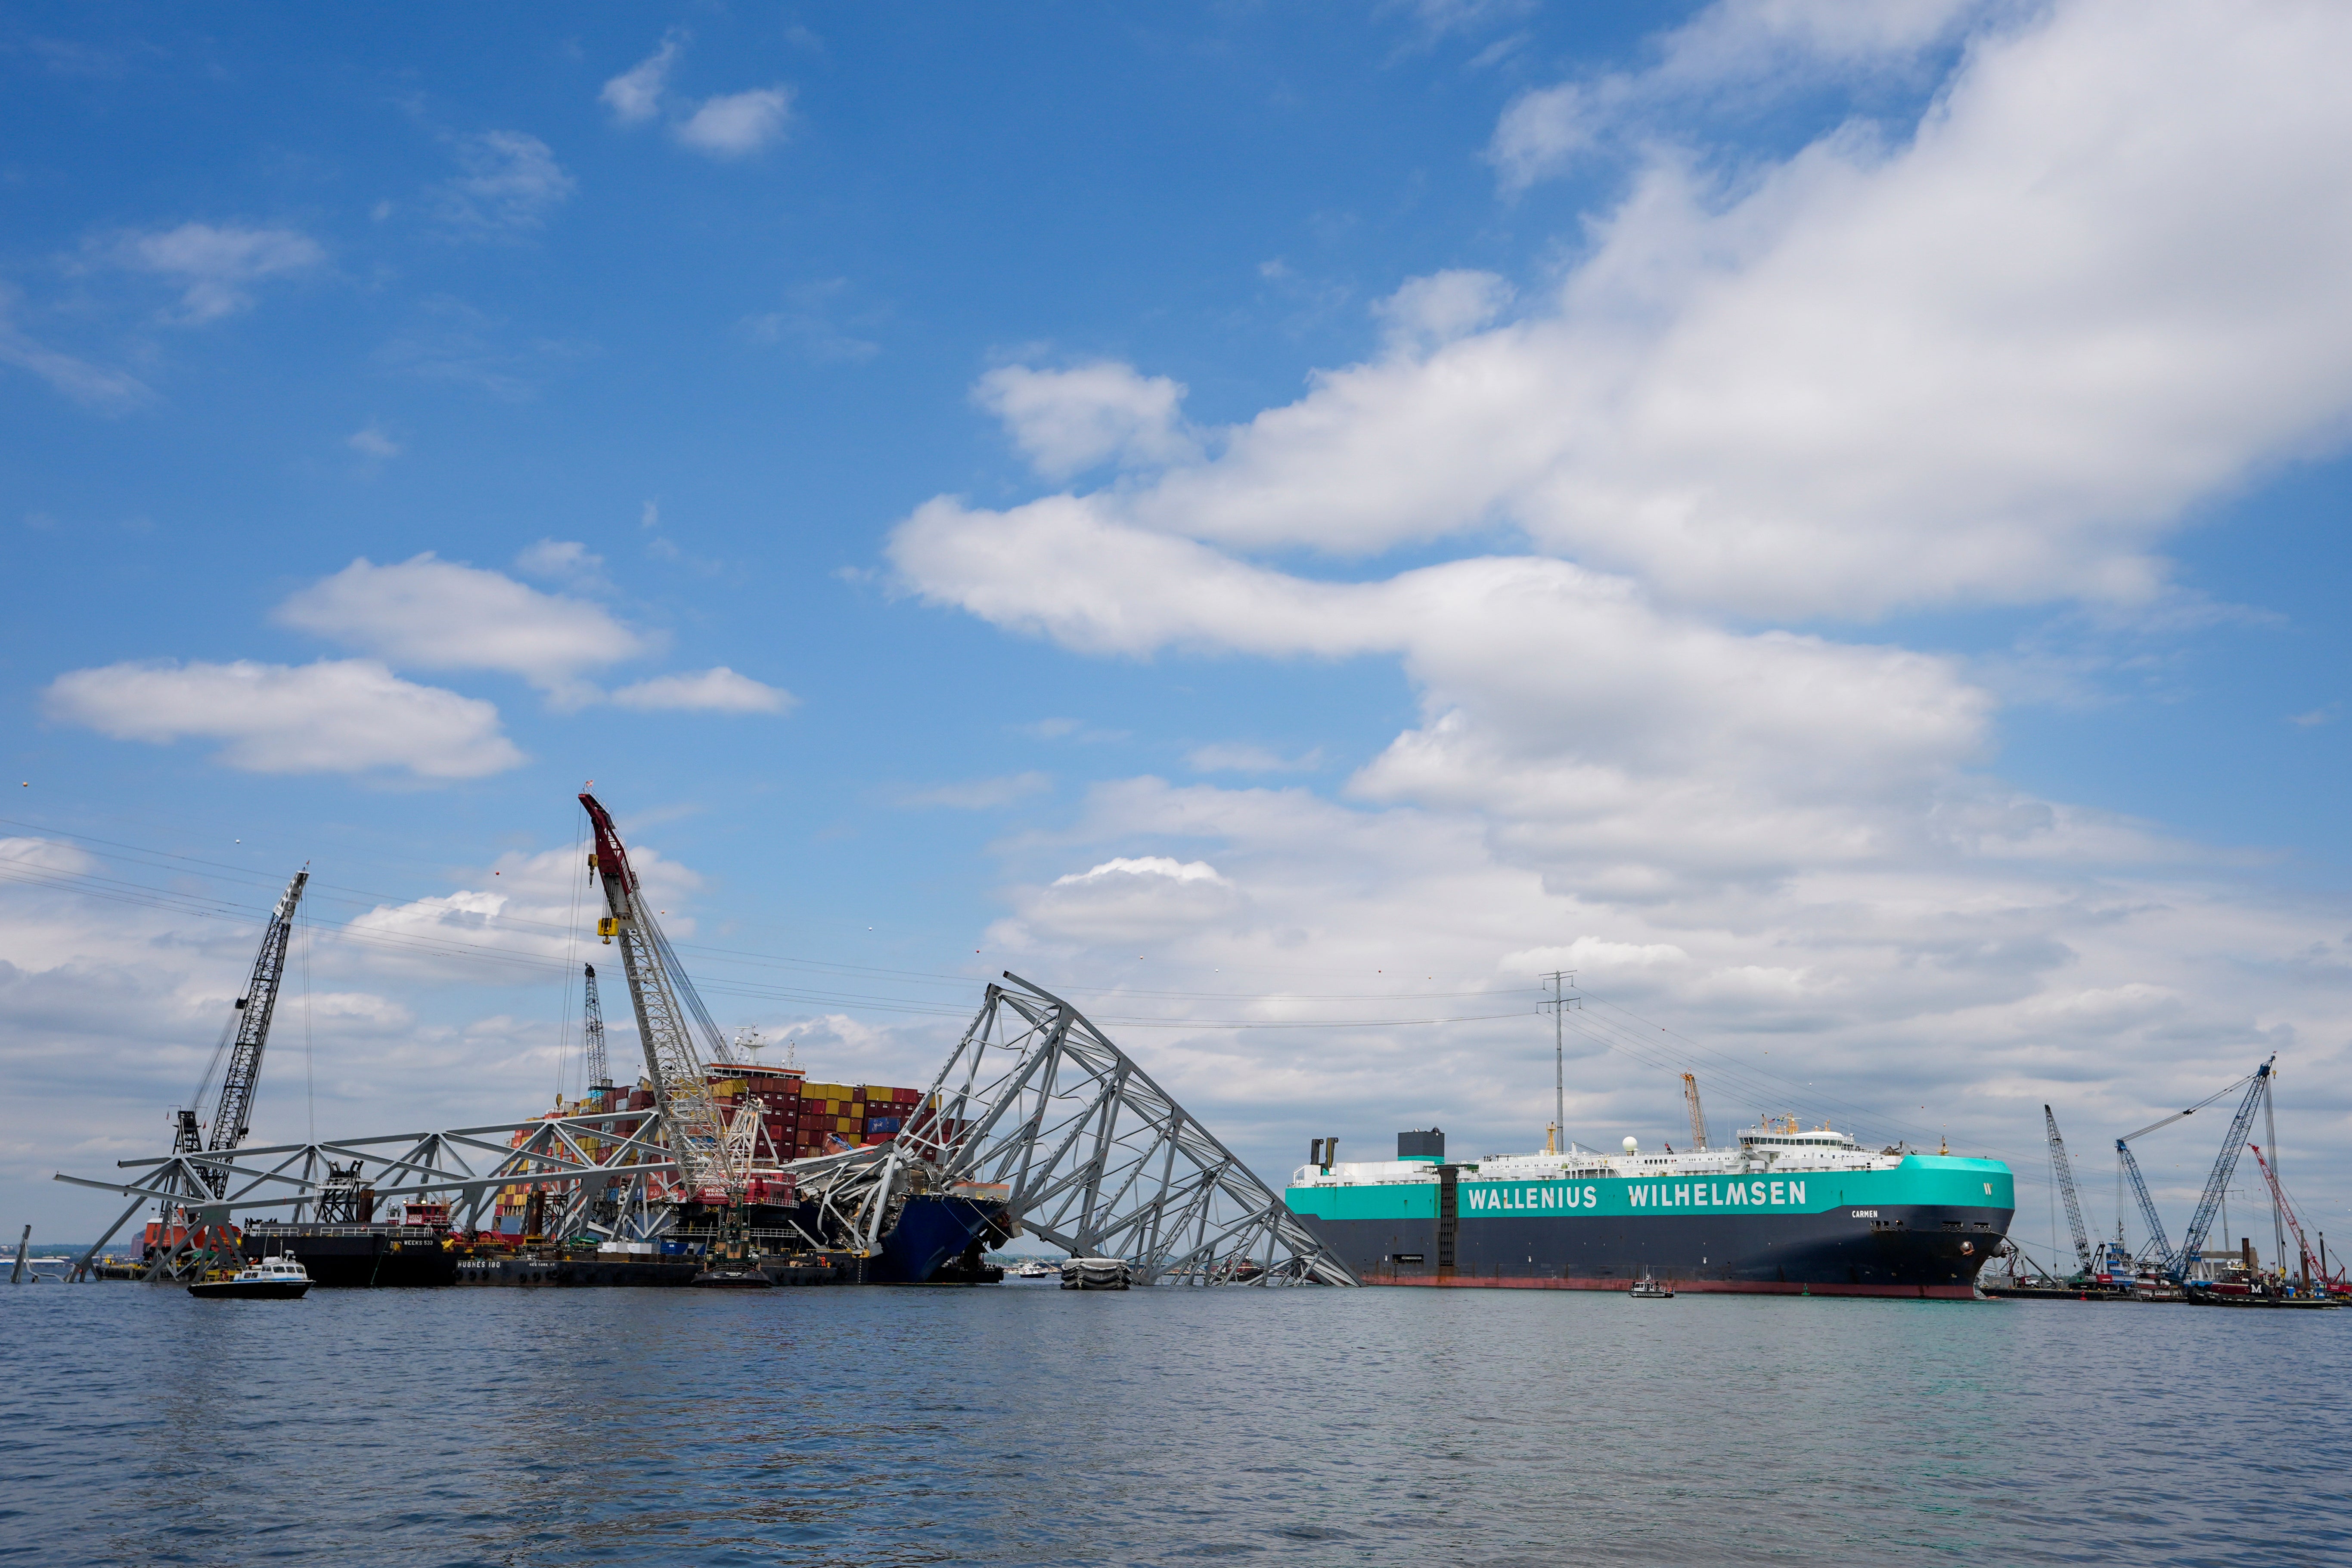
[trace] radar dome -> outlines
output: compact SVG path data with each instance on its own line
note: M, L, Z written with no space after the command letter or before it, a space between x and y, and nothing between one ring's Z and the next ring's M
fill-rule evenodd
M1637 1138L1629 1135L1623 1139L1622 1145L1625 1152L1629 1155L1636 1153L1639 1146Z

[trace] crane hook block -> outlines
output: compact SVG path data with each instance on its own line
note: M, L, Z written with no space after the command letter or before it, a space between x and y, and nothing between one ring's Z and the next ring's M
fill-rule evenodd
M598 934L605 944L609 946L617 929L618 921L615 917L608 915L599 918L597 925Z

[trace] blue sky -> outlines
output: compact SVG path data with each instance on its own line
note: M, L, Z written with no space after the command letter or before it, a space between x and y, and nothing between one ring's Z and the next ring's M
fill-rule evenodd
M0 1152L10 1211L71 1230L96 1213L47 1177L143 1150L199 1072L275 885L312 863L308 1072L281 1018L260 1134L528 1113L564 1078L575 790L587 779L662 867L719 1017L790 1037L835 1076L915 1082L999 967L1066 988L1269 1174L1333 1131L1361 1151L1434 1118L1483 1148L1539 1142L1551 1075L1533 977L1570 967L1593 996L1571 1068L1572 1134L1673 1135L1685 1067L1718 1084L1718 1121L1768 1108L2035 1159L2042 1100L2091 1147L2280 1053L2288 1178L2323 1215L2344 1190L2346 957L2344 436L2352 383L2336 13L2015 5L1558 7L1432 3L1134 13L1108 7L401 13L17 7L0 37L0 414L9 805L0 894L0 1012L19 1112ZM2184 1207L2210 1138L2146 1156Z

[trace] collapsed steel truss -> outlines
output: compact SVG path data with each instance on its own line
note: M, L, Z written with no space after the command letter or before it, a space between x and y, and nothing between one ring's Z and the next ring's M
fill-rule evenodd
M593 1231L625 1239L649 1238L668 1226L675 1213L659 1197L678 1179L677 1163L654 1136L648 1110L544 1118L438 1132L397 1134L123 1161L121 1167L143 1173L130 1182L109 1182L58 1174L61 1182L128 1195L131 1203L85 1253L73 1272L83 1279L96 1256L142 1208L159 1203L164 1215L184 1215L186 1236L149 1260L147 1278L176 1278L204 1266L205 1248L199 1234L235 1218L281 1215L294 1222L319 1218L322 1203L362 1185L378 1203L411 1198L449 1202L452 1223L474 1228L502 1188L543 1188L549 1193L545 1226L551 1234Z
M1258 1177L1073 1006L1010 973L994 985L908 1128L889 1143L784 1164L799 1205L788 1232L795 1244L877 1251L910 1196L945 1193L1004 1203L1007 1229L1032 1234L1076 1256L1123 1258L1139 1283L1359 1285L1358 1278ZM503 1188L540 1189L543 1233L646 1240L676 1225L677 1198L691 1192L656 1111L640 1108L422 1133L406 1133L120 1162L135 1180L56 1179L124 1195L132 1201L75 1268L83 1279L98 1252L144 1207L184 1217L188 1237L151 1259L147 1277L181 1277L208 1261L197 1234L242 1214L307 1219L362 1186L381 1204L408 1198L449 1202L451 1223L473 1229Z
M1008 1213L1022 1229L1078 1256L1123 1258L1139 1282L1360 1284L1356 1275L1246 1166L1071 1004L1008 972L988 989L982 1009L933 1082L929 1113L893 1145L888 1166L919 1165L930 1183L1001 1185L1009 1188Z

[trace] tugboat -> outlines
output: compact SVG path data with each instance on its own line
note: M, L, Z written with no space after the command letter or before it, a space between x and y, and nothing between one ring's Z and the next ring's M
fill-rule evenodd
M1645 1270L1640 1278L1630 1286L1629 1295L1635 1299L1656 1300L1675 1299L1675 1292L1672 1283L1660 1283Z
M302 1298L312 1284L303 1266L296 1258L274 1256L256 1260L233 1274L215 1270L214 1277L190 1283L186 1288L191 1296L212 1299L294 1300Z

